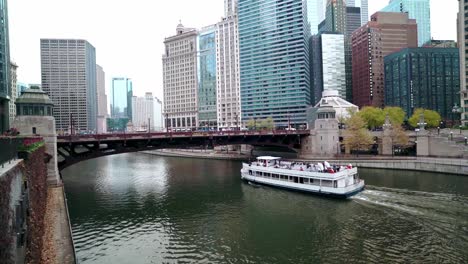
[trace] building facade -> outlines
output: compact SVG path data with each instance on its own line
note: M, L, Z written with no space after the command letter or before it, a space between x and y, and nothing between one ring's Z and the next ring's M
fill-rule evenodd
M198 107L197 103L198 95L197 66L197 39L198 33L195 29L187 28L180 24L176 28L176 35L166 38L164 42L165 46L165 53L162 58L163 64L163 81L164 103L164 114L168 128L174 130L187 130L196 129L198 125Z
M346 25L347 23L347 9L346 0L327 0L326 10L325 14L325 18L319 26L319 32L336 32L340 33L345 34L347 29Z
M154 115L153 130L156 131L163 131L165 127L164 125L163 110L163 104L161 100L156 97L154 99Z
M97 115L96 65L96 50L88 41L77 39L40 39L41 58L42 88L50 97L54 104L54 115L57 130L66 131L72 128L76 131L96 131Z
M216 114L217 106L216 87L217 83L216 76L217 65L216 52L216 27L214 26L204 27L199 33L198 40L198 66L197 70L198 78L198 127L208 127L217 128L217 112Z
M305 1L287 0L281 2L269 0L252 1L248 0L239 0L238 4L240 60L240 74L241 96L242 122L250 120L261 119L272 117L276 126L283 127L289 124L306 124L306 109L311 103L309 56L310 27L307 17L307 10Z
M458 26L458 40L460 60L460 92L461 98L460 102L461 122L463 125L468 126L468 63L468 56L467 58L468 50L468 42L467 38L468 32L467 28L465 26L466 21L468 21L468 2L459 0Z
M356 30L361 26L361 8L357 7L348 6L346 9L346 33L344 41L345 41L345 56L346 78L346 98L343 98L350 102L353 100L352 91L353 84L352 79L352 56L351 37L352 33Z
M216 24L216 72L217 120L217 125L219 129L232 129L240 126L241 109L240 96L240 83L239 60L239 45L238 22L237 9L231 9L225 13L225 17L220 22Z
M17 94L17 98L21 96L24 91L30 88L30 86L31 85L20 82L17 81L17 89L16 87Z
M334 90L338 91L339 97L346 99L346 84L345 61L344 38L345 38L343 34L322 34L321 37L322 62L323 80L323 90L325 91Z
M136 131L148 131L148 126L153 132L154 128L153 120L154 122L154 100L153 96L151 92L147 92L144 97L140 97L132 96L132 120L133 126Z
M444 120L452 122L460 117L451 112L454 105L459 103L460 99L459 89L460 85L459 72L459 56L457 48L410 48L385 56L385 106L398 106L403 108L409 117L412 115L414 110L418 108L430 109L438 112Z
M326 0L307 0L307 9L310 26L311 30L311 34L314 35L318 34L318 27L320 23L324 20L325 16L325 6Z
M7 0L0 0L0 15L2 19L0 21L0 134L4 132L9 129L10 118L9 117L9 103L11 95L9 75L10 73L10 64L9 41L8 11Z
M360 107L369 106L384 107L384 57L391 53L407 47L417 47L417 29L416 20L408 18L408 14L404 13L395 13L377 12L371 17L371 21L352 33L352 61L353 83L353 103Z
M10 87L11 95L9 105L9 124L10 128L13 122L15 117L16 117L16 104L15 104L17 97L18 99L17 92L17 70L18 66L13 62L10 62Z
M426 43L431 40L431 32L430 9L430 0L390 0L389 4L380 11L387 12L396 12L407 13L410 19L415 19L417 23L418 31L418 46L421 47Z
M96 75L97 97L98 104L97 127L97 132L99 133L103 133L107 131L107 125L106 120L108 116L107 103L107 97L105 89L105 73L102 67L98 65L96 65Z
M116 77L112 79L111 92L110 104L111 114L111 118L126 118L131 120L133 111L132 109L133 87L133 83L131 79L126 77Z

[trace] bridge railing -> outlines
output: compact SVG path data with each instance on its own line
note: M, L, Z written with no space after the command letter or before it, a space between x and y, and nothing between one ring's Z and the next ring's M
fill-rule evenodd
M187 137L228 136L240 136L247 135L245 136L258 135L306 135L311 132L308 130L250 130L244 131L236 130L238 131L232 130L234 131L196 131L174 132L164 132L142 133L117 133L95 134L76 135L72 135L58 136L58 140L67 140L71 141L86 140L106 140L117 139L121 140L124 139L147 138L155 138L178 137Z

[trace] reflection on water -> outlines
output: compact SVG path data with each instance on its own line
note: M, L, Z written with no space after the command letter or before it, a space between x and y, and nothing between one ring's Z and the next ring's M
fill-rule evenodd
M170 158L138 154L124 154L83 162L67 169L63 174L65 182L77 254L81 263L341 263L345 262L362 263L400 262L405 263L468 263L468 177L435 174L361 169L360 173L368 185L365 191L349 200L335 200L265 187L256 188L240 181L239 171L241 166L240 162Z

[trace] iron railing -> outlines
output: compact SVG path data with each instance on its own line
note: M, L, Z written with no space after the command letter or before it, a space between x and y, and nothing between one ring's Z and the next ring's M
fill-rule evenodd
M0 166L3 168L5 164L10 162L18 158L18 152L20 148L20 147L23 143L23 139L22 138L12 137L0 137Z

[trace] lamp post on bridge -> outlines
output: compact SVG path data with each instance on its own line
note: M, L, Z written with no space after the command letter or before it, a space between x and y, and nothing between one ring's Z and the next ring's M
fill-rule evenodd
M460 107L455 103L452 109L452 128L455 124L455 123L454 119L456 114L460 114L462 112L462 108ZM460 124L461 126L461 122L460 120ZM460 130L461 132L461 127Z

